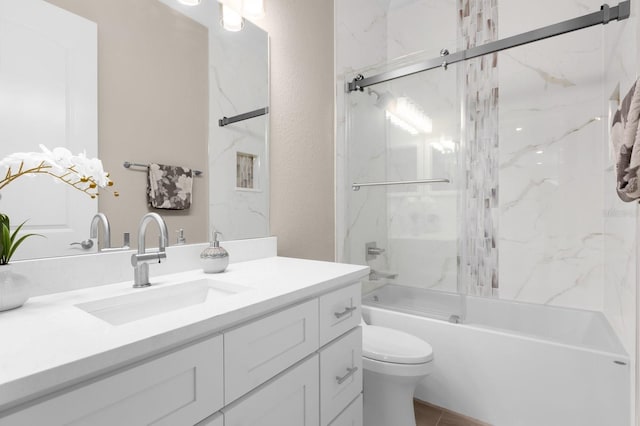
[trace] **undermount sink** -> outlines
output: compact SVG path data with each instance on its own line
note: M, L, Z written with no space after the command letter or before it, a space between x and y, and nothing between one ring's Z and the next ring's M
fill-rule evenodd
M160 288L152 288L141 290L135 290L130 294L112 297L74 305L84 311L113 325L119 325L184 308L202 304L210 298L221 298L248 291L249 287L214 280L205 278Z

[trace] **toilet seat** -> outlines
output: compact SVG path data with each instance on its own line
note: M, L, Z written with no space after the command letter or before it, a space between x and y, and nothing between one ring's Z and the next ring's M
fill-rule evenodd
M430 344L419 338L410 334L397 330L384 327L374 326L363 326L363 357L376 361L381 362L410 365L427 363L433 360L433 350Z

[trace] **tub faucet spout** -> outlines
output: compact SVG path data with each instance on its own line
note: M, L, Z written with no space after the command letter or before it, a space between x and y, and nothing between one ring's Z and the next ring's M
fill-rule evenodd
M146 213L141 220L138 231L138 249L137 253L133 254L131 258L131 262L134 269L134 288L147 287L151 285L149 282L149 262L155 262L160 263L162 259L166 259L166 254L165 249L168 244L168 233L167 226L163 218L158 213ZM145 239L147 226L152 220L156 222L160 230L160 237L158 252L146 252L145 243Z
M104 232L103 236L104 236L103 248L111 248L110 233L110 225L108 220L105 214L101 213L98 213L93 216L90 227L90 239L98 239L98 224L102 223ZM100 251L99 245L97 250Z

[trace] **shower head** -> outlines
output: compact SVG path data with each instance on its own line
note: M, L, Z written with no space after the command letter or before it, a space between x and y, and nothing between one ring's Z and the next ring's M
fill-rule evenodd
M374 95L376 98L375 102L375 106L381 109L386 109L395 99L394 95L387 91L381 93L367 87L367 93L370 95Z

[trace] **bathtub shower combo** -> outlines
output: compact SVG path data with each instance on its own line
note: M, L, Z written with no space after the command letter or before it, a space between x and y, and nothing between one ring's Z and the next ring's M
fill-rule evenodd
M496 2L461 1L458 5L457 45L466 47L452 54L444 48L436 58L424 60L423 51L354 73L347 85L345 100L344 165L341 175L338 202L344 224L337 254L344 261L370 265L371 274L363 286L363 318L368 324L398 329L427 341L434 350L431 374L418 383L415 398L499 426L629 426L634 415L635 291L635 207L622 204L615 196L615 179L608 144L609 123L631 82L602 59L628 28L597 25L630 17L629 1L515 36L498 38Z

